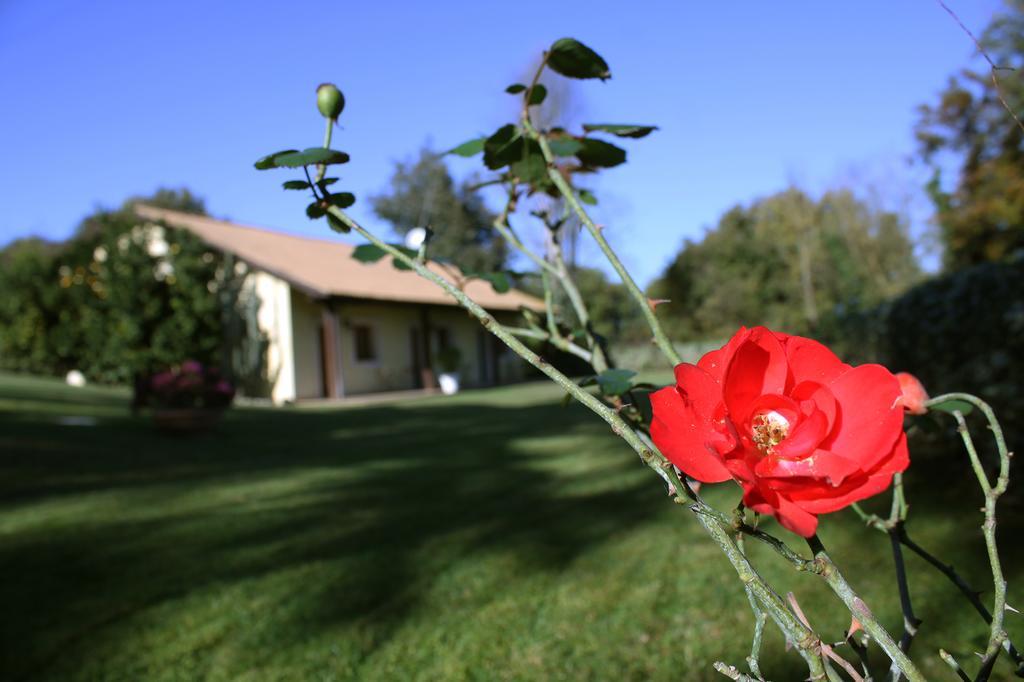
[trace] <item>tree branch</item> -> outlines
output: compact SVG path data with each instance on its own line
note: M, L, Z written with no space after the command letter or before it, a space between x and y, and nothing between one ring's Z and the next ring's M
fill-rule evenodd
M991 79L997 97L1004 108L1009 114L1020 129L1024 133L1024 123L1013 110L1006 99L1001 87L997 74L998 70L1013 70L1012 68L1003 66L997 66L990 57L980 42L961 20L955 12L942 0L936 0L941 7L947 12L965 33L969 36L976 46L980 54L988 63L990 67Z

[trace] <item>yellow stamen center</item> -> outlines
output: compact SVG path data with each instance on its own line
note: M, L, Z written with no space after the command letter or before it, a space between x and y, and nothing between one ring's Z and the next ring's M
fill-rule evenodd
M752 438L757 448L766 454L772 454L774 446L780 443L787 437L790 425L788 421L779 412L772 411L756 415L752 421Z

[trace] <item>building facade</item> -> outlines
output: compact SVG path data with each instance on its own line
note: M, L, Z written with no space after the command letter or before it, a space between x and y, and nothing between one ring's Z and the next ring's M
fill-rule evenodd
M305 238L139 204L135 211L144 220L192 232L214 248L232 256L245 274L245 292L256 299L256 324L266 339L266 374L270 396L276 405L306 399L347 397L377 392L435 388L440 353L456 358L462 385L471 388L518 381L525 377L526 365L488 332L440 288L410 271L396 270L387 259L368 264L352 258L353 246L334 241ZM502 322L512 322L523 307L542 310L542 301L514 289L501 295L481 280L464 282L466 292ZM455 268L432 265L441 274L458 279L461 275Z

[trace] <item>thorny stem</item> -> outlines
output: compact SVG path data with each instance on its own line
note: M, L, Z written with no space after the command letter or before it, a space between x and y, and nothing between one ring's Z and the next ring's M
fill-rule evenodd
M546 321L549 333L553 336L561 336L560 332L557 326L554 313L554 303L553 294L549 272L541 270L541 274L544 291L545 313Z
M989 480L979 458L962 413L954 410L953 415L974 471L985 497L983 532L993 577L994 590L993 607L994 616L981 602L978 591L972 588L956 571L953 566L943 562L909 538L904 525L907 513L901 478L895 485L892 511L888 520L867 514L856 504L851 506L866 524L889 534L894 540L894 557L899 543L908 548L949 579L990 627L989 641L976 680L988 680L1001 646L1015 663L1015 675L1024 678L1024 658L1014 646L1003 626L1006 604L1006 582L1003 576L995 538L996 518L996 501L1005 491L1008 485L1011 454L1008 450L1001 428L990 406L974 395L963 393L951 393L934 397L925 403L926 408L955 400L967 402L979 409L985 416L993 436L999 457L999 472L994 487ZM963 679L969 679L948 653L942 651L943 660L953 666ZM902 561L902 552L898 558L898 572ZM904 607L905 621L907 616L907 603ZM901 584L901 604L903 599Z
M501 214L494 220L493 226L506 241L526 256L540 268L545 289L545 300L549 323L553 320L551 316L552 301L550 295L550 276L556 277L569 298L585 331L591 356L588 360L598 374L609 367L603 350L590 331L589 313L578 289L560 258L554 263L540 256L522 242L511 227L508 218L516 203L516 194L512 191ZM562 338L553 324L548 325L553 344L561 348L554 340Z
M549 52L545 51L530 84L524 93L523 98L523 106L522 115L524 119L528 119L530 102L533 92L538 84L545 68L549 57Z
M513 211L516 201L515 193L510 193L508 200L502 211L494 221L492 225L507 242L526 256L543 271L558 275L554 266L524 244L509 224L509 215Z
M555 275L569 299L585 337L594 357L592 364L595 371L599 373L609 368L605 354L600 342L593 333L593 327L586 304L564 260L560 246L552 241L549 245L548 254L549 262L553 261Z
M547 376L608 423L612 430L630 446L647 466L663 477L668 477L674 486L678 503L685 504L693 512L701 525L723 551L741 580L797 649L807 664L812 680L825 680L827 675L818 636L798 620L781 599L765 582L738 548L730 533L730 520L724 515L709 507L679 478L673 465L639 436L620 415L548 363L520 341L490 314L455 285L420 262L372 234L335 205L326 209L342 223L444 290L477 319L484 328L496 336L512 350Z
M791 548L782 540L761 530L752 527L743 522L733 524L737 531L758 540L772 548L781 556L788 561L799 571L809 571L814 573L817 569L814 560L805 558Z
M939 654L940 658L955 671L960 679L965 682L971 682L970 678L960 666L953 656L943 649L939 649Z
M331 118L327 117L326 120L326 128L323 145L324 149L329 149L330 147L334 122ZM315 183L319 183L323 179L326 173L327 166L321 163L318 167Z
M933 398L925 403L926 407L954 400L967 402L978 408L985 416L994 438L999 457L999 471L995 485L991 484L984 470L963 415L959 410L954 410L953 415L957 423L957 429L965 445L971 464L985 497L983 532L992 573L994 593L989 640L975 681L982 682L988 679L1000 650L1009 639L1003 627L1006 603L1006 581L1003 575L996 540L996 502L1008 487L1010 457L1001 428L991 408L987 403L973 395L962 393L950 393Z
M955 570L954 566L947 564L916 543L908 534L904 525L900 524L896 532L900 543L946 577L961 593L964 597L987 624L991 624L992 618L989 611L979 598L980 592L975 589ZM889 533L889 522L874 515L867 514L855 504L854 509L866 524L883 532ZM1008 638L1002 644L1016 665L1015 674L1019 677L1024 677L1024 658Z
M509 332L518 337L549 341L556 347L577 357L589 363L592 358L592 354L585 349L559 336L552 336L551 333L542 330L512 327L505 327Z
M654 341L673 366L683 361L665 333L648 298L636 283L603 235L601 230L593 221L578 200L571 187L555 165L555 159L544 135L537 131L529 120L529 116L523 116L523 125L528 135L539 143L548 167L548 175L572 210L595 240L629 292L636 301L652 331Z
M899 647L903 652L908 653L921 621L916 616L913 609L906 573L900 538L907 515L908 508L904 494L902 473L896 473L893 478L893 492L889 519L886 525L892 551L903 620L903 630L899 642ZM894 662L889 670L891 682L899 682L903 677Z
M868 655L867 642L867 638L864 642L858 641L855 632L848 632L846 638L846 642L854 652L860 662L864 675L862 676L865 682L871 682L872 678L870 671L870 667Z
M921 622L914 613L909 590L898 529L902 527L902 522L899 522L898 526L888 532L891 543L901 607L903 615L903 629L898 646L903 652L908 654L912 643ZM894 661L890 670L890 678L892 682L899 682L902 675Z
M889 633L879 622L866 604L856 593L842 575L816 535L808 539L808 544L814 553L817 566L816 572L821 576L832 590L843 602L866 631L881 647L889 657L893 664L910 682L924 682L925 678Z
M726 677L737 682L760 682L763 678L758 674L751 676L741 672L735 666L729 665L721 661L716 661L713 665L714 669Z
M745 588L749 603L755 619L750 655L746 659L749 669L756 679L763 680L763 675L759 666L759 658L763 631L767 616L758 604L755 597L749 588ZM745 549L743 541L743 535L737 534L736 539L737 545L740 551L745 554Z

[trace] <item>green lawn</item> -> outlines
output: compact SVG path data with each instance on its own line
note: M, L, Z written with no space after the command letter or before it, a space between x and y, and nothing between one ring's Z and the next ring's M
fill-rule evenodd
M196 437L167 437L154 432L147 420L128 417L124 391L68 388L54 381L0 375L0 680L542 680L719 680L710 663L719 658L740 665L748 652L751 620L745 597L729 565L685 510L668 502L657 479L594 417L577 405L561 408L557 389L539 384L351 409L235 409L216 431ZM979 585L987 585L978 525L980 500L962 458L921 455L910 473L911 530L923 545L939 549ZM909 557L915 606L925 625L912 650L924 669L941 680L950 676L934 653L942 645L973 666L971 650L982 648L987 629L937 573ZM821 537L867 601L893 630L900 622L887 539L844 512L825 518ZM777 556L756 545L753 559L783 592L794 589L812 622L838 640L849 618L812 575L795 575ZM1022 604L1021 497L1016 484L1003 503L1000 530L1012 604ZM804 672L769 624L764 665L775 682L801 679ZM739 489L728 483L706 493L721 509L735 504ZM1024 643L1020 616L1010 615L1011 634ZM1003 680L1011 673L1004 661L996 671Z

